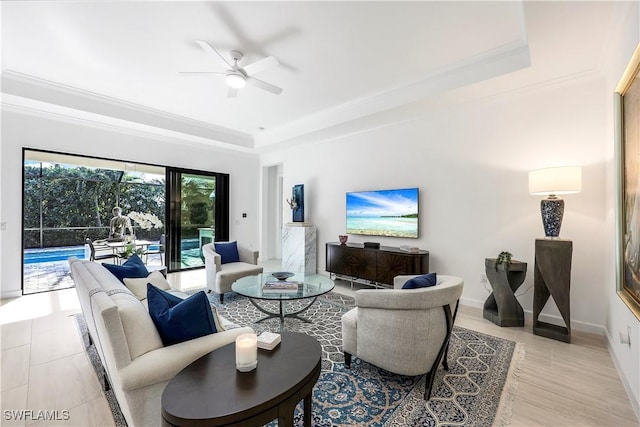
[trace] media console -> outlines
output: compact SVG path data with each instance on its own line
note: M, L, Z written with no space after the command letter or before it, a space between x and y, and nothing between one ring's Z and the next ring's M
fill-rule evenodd
M351 279L362 279L368 281L372 284L384 284L393 286L393 278L398 275L424 274L429 272L429 252L422 250L415 252L408 252L396 247L390 247L382 246L378 249L366 248L362 244L351 243L342 245L338 242L327 242L326 247L326 271L336 275L346 276Z

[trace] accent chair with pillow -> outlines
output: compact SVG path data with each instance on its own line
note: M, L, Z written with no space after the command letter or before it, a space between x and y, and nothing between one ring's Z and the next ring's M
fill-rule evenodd
M213 291L218 295L222 304L224 299L224 294L231 291L231 285L237 280L243 277L257 275L263 272L263 268L257 265L259 251L253 251L234 242L216 242L203 245L202 250L205 258L206 284L209 292Z
M458 304L463 288L463 279L453 276L432 274L422 276L395 276L394 281L394 289L363 289L355 292L355 307L342 316L342 341L346 367L350 368L352 355L395 374L411 376L427 374L427 378L424 398L429 401L436 371L441 362L448 371L446 354ZM417 278L404 289L402 287L413 278Z

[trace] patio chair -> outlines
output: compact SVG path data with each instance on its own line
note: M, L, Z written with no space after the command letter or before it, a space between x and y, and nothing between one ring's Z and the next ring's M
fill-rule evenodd
M116 255L111 248L104 244L95 244L90 238L86 238L85 243L89 246L90 250L90 261L96 261L108 259L117 259L117 255ZM106 253L96 254L97 250L102 251L109 251Z
M163 254L164 256L165 250L165 234L161 234L159 241L158 249L156 250L146 250L145 253L146 258L144 259L148 259L148 255L153 254L159 254L160 256L161 264L164 265Z

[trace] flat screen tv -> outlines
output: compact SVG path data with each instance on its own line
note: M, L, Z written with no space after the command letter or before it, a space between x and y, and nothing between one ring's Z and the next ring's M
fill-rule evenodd
M356 192L350 192L346 194L346 233L351 234L413 238L418 238L419 213L418 209L419 189L414 188L383 190Z

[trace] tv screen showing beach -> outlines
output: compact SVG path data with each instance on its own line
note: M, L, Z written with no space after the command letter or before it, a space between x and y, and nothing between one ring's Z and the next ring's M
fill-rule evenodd
M358 192L351 192L346 194L346 205L347 215L346 234L352 234L414 238L418 238L418 188L385 190Z

